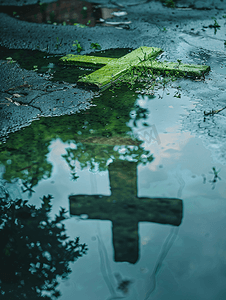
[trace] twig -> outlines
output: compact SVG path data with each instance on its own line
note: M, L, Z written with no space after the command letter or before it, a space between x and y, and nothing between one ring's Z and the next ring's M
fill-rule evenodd
M32 85L27 84L29 83L23 83L25 84L21 85L7 89L7 90L4 91L7 92L11 90L17 89L18 88L27 87L31 87Z
M204 111L204 114L205 116L217 114L218 113L225 109L226 109L226 106L222 108L217 110L213 110L209 112Z

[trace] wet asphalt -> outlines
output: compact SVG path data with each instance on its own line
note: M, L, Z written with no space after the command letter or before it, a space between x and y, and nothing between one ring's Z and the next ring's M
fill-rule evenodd
M48 55L55 54L62 56L73 52L73 42L77 39L84 49L80 54L84 55L93 51L90 47L91 42L100 44L103 50L113 48L131 48L135 49L141 46L156 47L161 47L164 51L160 60L175 61L179 59L184 63L195 64L205 64L211 67L210 73L200 80L181 79L175 84L180 85L182 93L194 101L194 107L183 120L184 130L188 130L201 137L206 146L212 148L216 159L226 165L225 153L226 147L226 110L222 110L219 114L205 116L204 112L220 109L226 106L225 90L226 86L226 1L178 1L175 9L163 6L159 1L150 1L146 3L138 0L124 1L117 1L113 4L108 1L101 0L97 2L104 7L113 7L129 13L124 16L111 18L112 22L132 22L127 26L97 26L89 28L80 28L76 26L68 25L37 24L19 20L4 13L0 12L0 45L9 49L20 49L39 50L44 52ZM0 91L1 95L0 104L0 136L3 137L10 133L20 129L42 116L48 117L66 114L72 114L89 107L93 97L93 92L80 89L75 83L59 82L52 82L49 77L30 70L23 69L18 62L12 63L5 60L0 60L0 70L1 74ZM7 1L1 0L0 5L25 5L37 3L37 1ZM215 17L220 27L215 30L212 26L214 22ZM56 42L60 40L60 45L56 48Z

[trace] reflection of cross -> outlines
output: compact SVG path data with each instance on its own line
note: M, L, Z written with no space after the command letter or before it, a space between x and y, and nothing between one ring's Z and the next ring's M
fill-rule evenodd
M136 263L139 255L138 244L138 222L154 222L164 224L169 224L179 226L182 219L182 200L173 198L159 198L137 197L137 163L133 162L123 161L118 160L110 164L108 169L110 182L111 192L111 196L95 195L75 195L69 196L70 204L70 214L75 215L87 214L90 219L112 220L113 242L115 253L115 261L126 261L132 263Z
M181 64L181 60L178 60L178 63L164 62L159 62L155 60L156 56L163 52L161 48L147 47L144 46L137 49L118 59L114 58L101 57L93 56L86 56L74 55L70 54L66 56L61 58L60 61L67 64L73 64L78 66L87 67L99 67L100 69L78 80L80 82L88 84L102 88L109 85L118 78L130 70L134 68L139 69L150 69L158 71L182 74L183 76L190 75L199 77L206 72L210 70L210 66L200 65L191 65Z

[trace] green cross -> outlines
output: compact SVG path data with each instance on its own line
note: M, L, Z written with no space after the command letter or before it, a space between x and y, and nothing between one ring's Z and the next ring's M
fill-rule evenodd
M151 69L155 71L175 73L180 74L184 76L192 76L199 77L210 70L210 67L205 65L194 65L182 64L179 59L177 63L167 62L161 62L154 60L158 55L164 51L159 48L151 47L147 47L143 46L135 50L120 58L112 58L92 56L85 56L68 54L68 55L61 58L60 61L67 64L72 64L77 66L86 67L94 67L99 69L90 74L79 79L78 83L88 84L89 85L98 87L100 89L107 87L113 82L126 73L134 68L138 69Z
M137 162L123 161L118 160L111 163L108 168L111 193L111 196L99 195L73 195L69 196L70 206L70 215L76 215L87 214L89 219L112 220L112 229L114 252L114 257L115 261L126 261L132 263L136 263L139 257L139 245L138 222L153 222L163 224L170 224L176 226L180 226L183 215L183 205L182 200L175 198L163 198L141 197L137 197Z

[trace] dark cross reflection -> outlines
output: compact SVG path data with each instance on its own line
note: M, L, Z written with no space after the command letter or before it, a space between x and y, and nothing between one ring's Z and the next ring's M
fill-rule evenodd
M138 226L138 222L153 222L163 224L170 224L176 226L180 226L182 219L182 200L175 198L159 198L137 197L137 163L117 160L110 164L108 168L109 174L111 192L111 196L97 195L75 195L69 196L70 204L70 215L76 215L87 214L90 219L111 220L112 224L114 255L114 261L119 262L126 261L132 263L136 263L139 257L139 247Z

